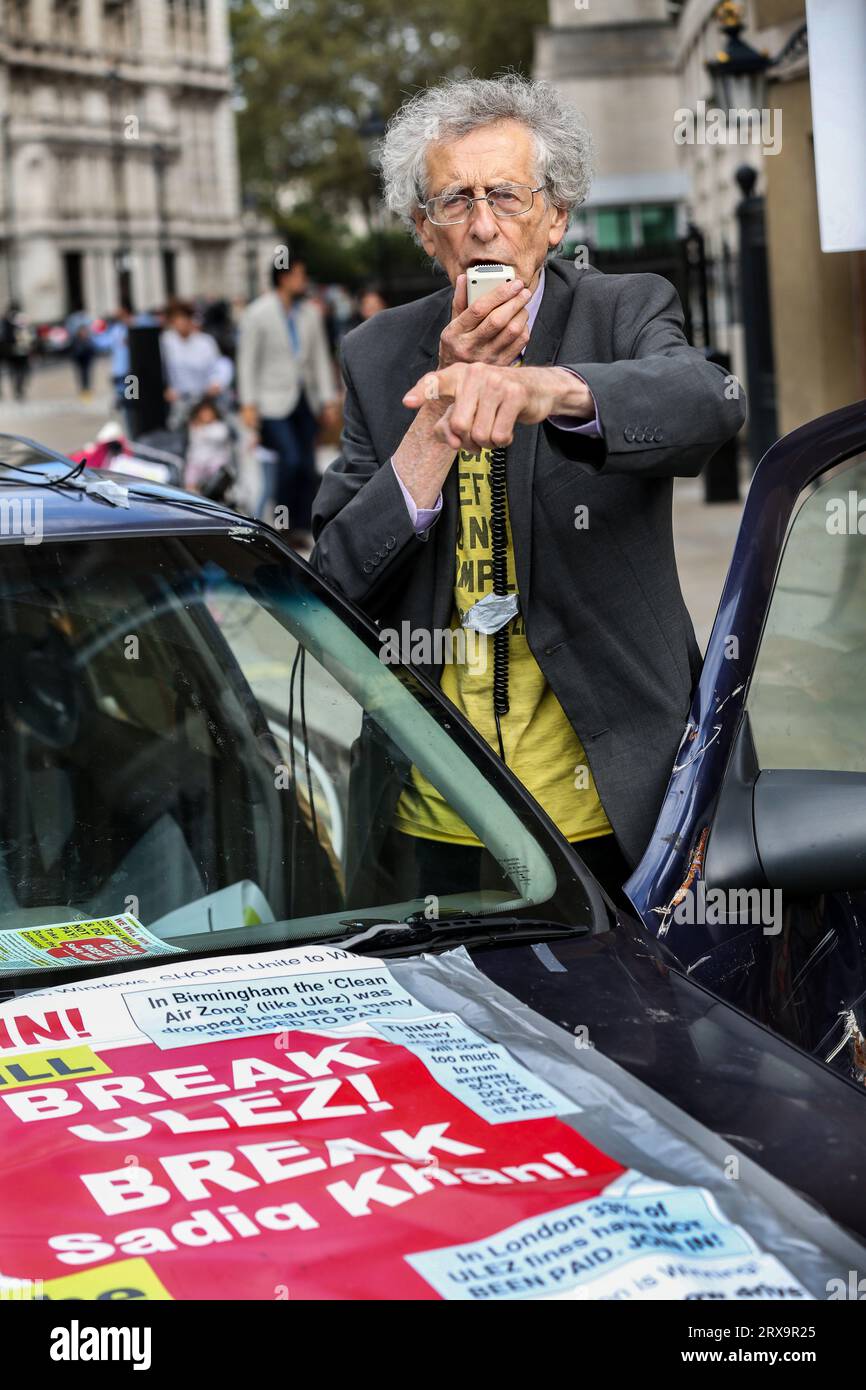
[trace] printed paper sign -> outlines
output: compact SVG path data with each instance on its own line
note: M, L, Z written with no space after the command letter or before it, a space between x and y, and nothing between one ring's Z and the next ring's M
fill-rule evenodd
M181 954L181 948L169 945L152 934L131 914L122 914L117 917L60 923L30 928L17 928L0 931L0 973L36 967L59 968L79 964L113 961L125 957L141 958L158 954Z
M0 1268L10 1277L46 1280L140 1255L172 1298L270 1298L304 1298L440 1298L437 1289L402 1258L443 1236L489 1237L491 1222L507 1224L600 1192L623 1169L556 1117L492 1125L436 1083L425 1065L406 1048L372 1035L342 1039L298 1030L284 1051L273 1034L187 1046L168 1055L150 1043L111 1051L112 1075L0 1092Z
M88 1047L81 1046L8 1056L0 1056L0 1090L17 1088L87 1076L109 1074L111 1069L106 1062Z
M110 976L51 986L0 1004L0 1057L58 1045L98 1041L101 1051L146 1040L133 1019L123 996L134 990L147 991L156 996L183 986L198 988L250 983L257 985L288 974L316 974L335 970L345 964L362 970L371 965L382 968L380 963L336 947L326 946L228 955L197 960L173 957L129 971L119 971Z
M490 1240L470 1242L406 1257L445 1299L482 1301L504 1297L565 1296L598 1299L713 1297L805 1299L811 1296L777 1261L761 1256L745 1232L724 1220L707 1192L658 1184L650 1195L603 1196L571 1204L503 1230Z
M381 963L330 947L312 947L199 960L183 957L131 974L48 990L0 1003L0 1270L9 1286L48 1298L132 1297L186 1299L399 1299L805 1297L808 1292L776 1256L722 1214L711 1195L690 1182L651 1184L619 1160L616 1142L593 1141L576 1126L590 1115L517 1058L510 1047L525 1025L508 1016L508 1045L474 1030L453 1012L433 1013Z
M376 1022L375 1029L380 1035L407 1048L422 1060L437 1082L492 1124L576 1112L575 1103L532 1075L509 1055L504 1047L489 1042L453 1015L436 1015L408 1022Z
M142 1033L164 1049L182 1047L197 1039L235 1038L274 1030L341 1027L371 1017L413 1017L424 1011L393 978L385 966L359 967L349 963L338 971L288 975L260 982L248 980L237 984L191 986L163 991L128 992L123 995L130 1013Z

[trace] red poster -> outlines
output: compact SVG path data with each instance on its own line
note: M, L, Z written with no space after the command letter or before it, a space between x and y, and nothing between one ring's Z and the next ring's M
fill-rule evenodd
M46 1297L130 1296L221 1299L439 1298L439 1293L406 1262L407 1255L492 1236L515 1222L597 1195L624 1170L556 1117L491 1123L437 1082L422 1061L405 1046L380 1038L291 1031L161 1050L151 1043L97 1051L87 1047L27 1054L5 1062L0 1098L0 1275L43 1283ZM500 1270L485 1269L483 1279L501 1281L503 1297L522 1293L508 1288L509 1261L503 1257Z

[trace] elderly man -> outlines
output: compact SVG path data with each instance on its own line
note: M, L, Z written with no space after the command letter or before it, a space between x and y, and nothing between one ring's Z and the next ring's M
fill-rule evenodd
M425 250L444 268L453 288L376 316L343 340L346 408L341 455L324 478L314 515L314 566L384 627L432 632L459 625L508 633L501 659L429 668L442 689L521 779L609 890L616 893L648 841L682 733L701 658L679 585L672 541L672 478L695 475L744 420L737 384L686 343L679 299L668 281L651 274L610 276L555 258L570 212L588 191L591 145L578 117L550 85L509 77L450 82L423 92L405 104L389 126L382 153L387 203L411 225ZM414 768L393 810L383 851L459 882L479 841ZM510 265L516 278L467 307L467 270L483 261ZM491 461L505 445L507 505L491 494Z

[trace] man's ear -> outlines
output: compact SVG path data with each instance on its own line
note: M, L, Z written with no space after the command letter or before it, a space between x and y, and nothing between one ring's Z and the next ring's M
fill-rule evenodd
M551 207L551 217L548 236L549 246L553 248L559 246L565 234L568 222L568 209L557 207Z
M418 235L424 250L431 258L436 259L436 246L429 221L422 209L414 209L413 218Z

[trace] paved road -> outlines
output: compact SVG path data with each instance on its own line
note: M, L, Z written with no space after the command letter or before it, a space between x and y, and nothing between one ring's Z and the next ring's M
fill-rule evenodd
M703 480L681 479L675 484L674 535L683 592L702 648L706 646L736 536L742 504L715 504L708 507L703 501ZM61 451L75 450L92 438L110 416L109 404L111 396L106 358L95 363L93 399L85 402L76 397L70 363L61 361L40 366L32 375L29 399L23 403L10 401L8 381L3 382L4 397L0 401L0 433L24 434ZM328 451L320 451L319 464L322 468L328 463Z

